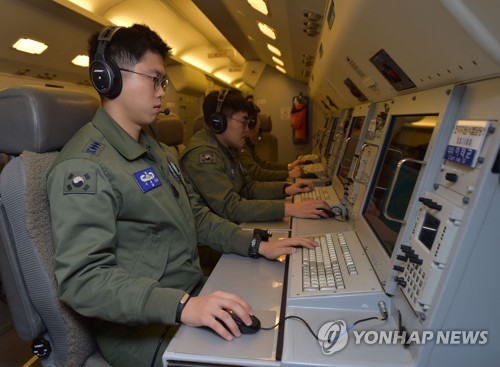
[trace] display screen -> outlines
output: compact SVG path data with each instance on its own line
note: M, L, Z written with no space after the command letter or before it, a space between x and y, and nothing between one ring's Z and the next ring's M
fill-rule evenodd
M402 161L408 159L420 161L424 160L432 134L437 122L437 115L401 115L392 117L377 167L374 173L375 177L369 190L363 211L363 215L383 245L388 254L392 254L395 244L421 169L423 164L412 161ZM398 176L394 178L399 163L400 167ZM393 189L390 198L389 196L391 185Z
M441 221L429 213L427 211L419 234L418 239L426 246L428 250L431 250L433 244Z

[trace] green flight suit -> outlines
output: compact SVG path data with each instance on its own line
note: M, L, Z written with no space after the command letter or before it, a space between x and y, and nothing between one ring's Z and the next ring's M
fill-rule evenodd
M184 176L194 187L207 204L215 213L236 223L248 222L281 220L284 216L285 203L284 182L260 182L255 180L248 174L244 172L239 161L238 152L226 147L219 142L212 131L206 127L199 131L191 138L179 159Z
M169 148L157 142L143 130L138 143L131 137L101 108L97 112L92 122L84 126L67 144L58 156L48 176L47 184L55 249L55 269L60 298L80 314L92 319L98 345L105 358L120 366L148 366L164 325L175 324L175 315L179 300L187 292L191 292L202 278L196 243L202 242L222 251L247 255L252 235L210 211L178 172L175 155ZM156 361L161 360L162 348Z
M246 143L239 153L240 161L245 171L248 172L253 179L259 181L286 181L288 178L288 165L284 163L268 161L261 159L257 154L255 146L250 139L246 139Z

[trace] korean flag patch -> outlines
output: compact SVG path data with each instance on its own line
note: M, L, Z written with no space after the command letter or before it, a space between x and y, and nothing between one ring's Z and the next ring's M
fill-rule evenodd
M215 164L216 162L216 157L215 153L211 152L204 152L206 153L201 153L199 157L199 163L207 164Z
M135 180L139 185L143 192L147 192L161 185L162 183L153 168L150 167L143 170L134 173Z
M95 194L97 186L97 177L95 172L67 172L64 179L63 194Z

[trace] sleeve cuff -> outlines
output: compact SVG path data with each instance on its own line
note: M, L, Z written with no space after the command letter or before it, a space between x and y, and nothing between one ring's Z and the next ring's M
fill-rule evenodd
M231 248L232 252L244 256L248 256L248 250L250 245L253 238L253 231L248 231L242 230L236 232L232 237L230 241L232 245Z
M180 289L156 287L152 289L146 302L144 309L144 321L147 323L160 323L172 325L175 324L176 313L179 302L186 292Z

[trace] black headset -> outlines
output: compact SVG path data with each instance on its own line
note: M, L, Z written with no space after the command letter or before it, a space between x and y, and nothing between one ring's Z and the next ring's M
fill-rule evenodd
M217 104L216 111L210 116L209 121L209 126L212 131L217 134L222 134L227 128L227 118L221 111L223 103L229 91L230 90L222 88L219 92L217 98Z
M116 32L123 27L117 26L109 26L100 33L98 40L98 45L95 57L90 66L90 78L93 85L99 94L111 99L115 98L120 94L122 87L122 78L119 68L113 60L106 60L105 51L107 46Z

